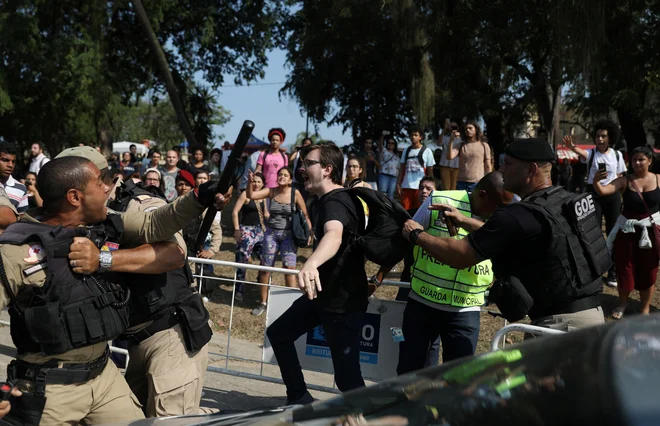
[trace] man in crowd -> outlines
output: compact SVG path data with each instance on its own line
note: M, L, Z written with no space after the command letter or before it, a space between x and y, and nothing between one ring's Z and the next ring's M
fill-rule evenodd
M401 200L402 206L407 210L419 207L418 201L418 189L421 179L425 176L432 176L435 163L432 151L422 145L422 134L420 129L416 127L412 127L409 131L411 146L406 149L400 161L402 165L400 169L397 185L397 191Z
M287 389L287 404L309 403L313 399L307 389L294 343L300 336L321 324L331 352L337 387L343 392L364 386L360 366L360 339L363 319L367 306L367 279L364 266L364 254L361 248L348 246L352 236L358 232L358 211L349 194L342 190L343 158L342 152L334 143L327 142L310 146L305 152L302 172L306 190L320 197L313 209L315 244L314 250L299 272L297 281L304 294L267 329L267 334L278 362L283 380ZM347 256L343 267L337 271L338 260L343 256Z
M561 188L552 186L550 176L554 153L547 141L533 138L516 140L507 147L504 162L500 170L503 175L505 189L520 196L522 201L497 210L486 223L463 239L437 237L425 232L424 226L411 220L404 225L403 235L439 262L457 269L469 268L491 258L497 278L511 284L506 288L516 288L519 296L524 289L534 304L527 312L533 324L566 331L603 323L604 318L598 295L602 290L602 281L598 269L603 264L609 264L609 253L600 251L596 256L605 256L606 259L596 258L582 249L583 244L604 244L602 235L596 231L596 240L579 232L578 228L590 229L597 226L594 215L587 215L579 227L562 207L570 203L574 197ZM587 269L578 269L575 265L592 265ZM517 296L508 292L507 298Z
M173 150L168 150L166 156L166 163L164 167L161 171L162 173L162 177L165 189L165 196L168 202L172 201L177 198L176 183L176 178L180 169L176 166L179 160L179 155L177 151Z
M179 247L167 240L179 229L190 221L215 199L226 205L226 198L214 197L210 188L148 213L125 215L108 214L105 204L110 187L105 183L97 165L85 158L73 156L55 159L44 166L37 180L44 195L43 213L9 226L0 238L0 249L5 273L0 275L0 306L10 306L12 336L18 355L8 368L8 380L22 382L23 396L13 401L15 413L30 416L32 424L112 423L142 418L143 414L125 381L113 363L108 363L107 342L123 332L127 323L126 294L107 273L119 274L130 273L157 274L181 267L185 259ZM47 304L37 294L48 294ZM48 278L53 274L58 285ZM55 324L70 324L61 328ZM44 229L54 230L44 234Z
M153 149L149 158L149 161L143 163L141 167L140 176L144 176L146 174L146 170L152 168L160 168L161 153L157 149Z
M400 345L398 373L403 374L423 368L427 359L428 349L439 336L442 342L443 362L448 362L458 358L473 355L476 349L480 328L480 306L484 304L484 295L493 278L492 265L486 259L473 267L459 270L447 265L437 263L419 246L415 246L414 263L411 268L411 290L408 303L405 309L402 328L405 339ZM447 223L449 219L457 228L457 235L460 239L482 226L483 222L471 216L475 215L487 220L499 208L508 205L514 196L503 189L502 175L498 172L491 172L479 181L471 195L464 191L434 191L414 216L413 220L422 225L429 235L449 237L454 232Z
M12 175L15 169L17 152L15 145L8 142L0 142L0 183L4 189L9 199L19 214L23 214L28 208L28 202L27 187L15 179Z
M38 175L40 170L50 159L45 156L44 152L44 147L42 143L33 143L31 146L31 162L29 166L29 171Z

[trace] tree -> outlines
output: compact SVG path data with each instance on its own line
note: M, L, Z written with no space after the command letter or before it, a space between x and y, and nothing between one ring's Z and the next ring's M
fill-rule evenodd
M317 144L323 140L320 134L318 133L311 134L308 136L306 132L301 132L297 134L296 140L294 146L301 146L303 141L307 136L311 139L313 144Z

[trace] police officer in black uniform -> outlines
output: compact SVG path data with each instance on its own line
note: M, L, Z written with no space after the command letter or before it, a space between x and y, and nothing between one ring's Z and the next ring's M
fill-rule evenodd
M464 239L436 238L424 232L422 226L411 220L404 225L403 235L414 244L419 245L436 259L458 269L466 268L490 258L498 281L492 286L490 300L496 302L505 316L512 320L522 319L526 313L532 320L532 324L566 331L603 323L604 318L598 295L602 290L602 275L611 266L611 259L597 221L590 194L574 195L559 187L552 187L551 170L555 155L547 141L540 139L516 139L506 148L504 164L499 168L503 175L505 189L520 196L522 201L497 210L485 225Z

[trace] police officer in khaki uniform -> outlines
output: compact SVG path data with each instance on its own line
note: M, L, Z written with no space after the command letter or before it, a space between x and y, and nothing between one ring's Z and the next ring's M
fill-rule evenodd
M16 381L24 396L13 400L10 416L17 414L25 424L93 424L117 422L142 418L143 414L135 397L113 363L108 363L107 341L124 331L128 321L126 293L104 278L101 272L157 274L183 266L184 257L179 246L170 242L146 244L166 240L202 212L205 206L214 202L214 194L205 188L153 212L125 215L108 214L105 204L109 188L103 184L98 167L85 158L72 157L53 160L41 170L38 185L44 194L44 215L37 217L38 221L26 215L25 220L9 226L0 239L1 271L0 306L10 306L12 337L19 353L8 369L8 379ZM226 202L224 197L216 196L216 207L222 208ZM106 247L120 248L112 252L98 250L99 242ZM130 245L144 244L132 249L120 249L125 245ZM103 227L80 227L103 222ZM124 230L119 235L113 231L113 226ZM116 240L100 238L109 235Z

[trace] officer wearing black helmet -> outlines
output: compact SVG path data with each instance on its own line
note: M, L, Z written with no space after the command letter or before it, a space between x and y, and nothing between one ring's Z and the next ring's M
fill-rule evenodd
M522 201L497 210L485 225L464 239L437 238L425 233L419 224L409 220L404 226L403 233L413 244L419 245L436 259L457 269L467 268L486 259L491 259L495 275L498 279L492 288L490 300L495 302L507 319L518 320L529 314L533 324L566 331L603 323L604 319L598 295L603 290L601 277L611 264L610 255L595 217L595 211L590 194L574 195L559 187L552 187L551 172L554 153L547 141L533 138L514 140L506 150L504 163L500 169L504 179L504 189L520 196Z

